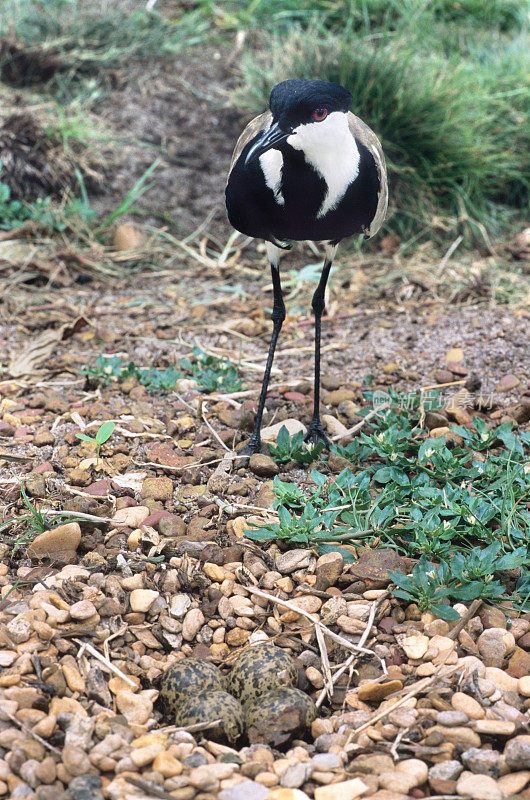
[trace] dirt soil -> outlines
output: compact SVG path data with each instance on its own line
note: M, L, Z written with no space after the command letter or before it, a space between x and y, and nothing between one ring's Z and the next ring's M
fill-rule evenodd
M172 218L183 235L188 235L215 209L213 217L208 224L208 231L227 239L229 227L224 210L224 184L234 144L249 116L227 105L234 82L233 54L223 49L204 48L200 54L192 52L146 71L144 66L129 69L120 74L119 85L97 110L124 146L119 167L113 170L107 198L100 200L100 210L111 211L117 198L121 198L157 157L162 160L156 171L156 190L142 199L142 206Z

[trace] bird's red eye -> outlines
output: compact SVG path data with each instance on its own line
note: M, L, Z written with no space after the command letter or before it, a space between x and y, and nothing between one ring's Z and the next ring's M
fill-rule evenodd
M312 119L315 121L322 121L326 118L328 114L328 110L325 108L316 108L312 113Z

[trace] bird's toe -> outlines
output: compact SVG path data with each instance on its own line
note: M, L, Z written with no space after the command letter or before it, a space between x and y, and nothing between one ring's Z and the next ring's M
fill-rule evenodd
M313 421L309 427L307 432L304 438L304 442L316 445L322 442L327 448L332 444L323 429L321 422L319 421Z
M245 466L251 456L257 453L266 454L260 439L257 440L252 438L246 444L237 450L237 456L240 461L239 466Z

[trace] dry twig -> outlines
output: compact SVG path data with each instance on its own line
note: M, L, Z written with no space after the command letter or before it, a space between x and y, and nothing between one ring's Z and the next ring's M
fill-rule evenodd
M201 416L202 419L212 434L225 451L230 452L230 448L226 445L219 435L215 430L211 424L207 419L205 414L206 410L206 404L204 403L201 410L202 411Z
M390 707L385 708L384 710L377 713L367 722L356 729L351 731L346 741L344 746L348 745L358 734L370 727L376 722L385 717L393 711L400 707L413 697L420 693L438 678L442 669L445 665L445 659L438 667L434 674L418 682L414 688L399 699ZM448 676L455 672L459 667L459 665L448 668L447 672L444 673L444 677Z
M14 724L21 728L23 730L29 735L38 741L46 748L57 755L62 759L62 753L48 742L37 734L31 729L13 715L6 711L4 711L5 716Z
M366 627L358 643L359 647L364 647L373 624L378 606L383 598L380 598L372 604L367 622ZM358 654L352 653L346 660L332 677L331 680L332 688L341 676L354 662L358 658ZM330 698L327 685L325 686L317 699L316 704L317 708L321 706L327 693ZM383 680L386 675L386 666L383 660L384 673L379 680Z
M268 600L273 603L283 606L296 613L309 619L316 627L318 626L325 635L345 648L356 652L360 652L371 655L375 655L373 651L350 641L342 636L335 633L326 626L316 617L312 614L300 608L293 603L282 599L258 589L248 586L243 587L249 592Z
M127 675L118 668L108 659L89 643L83 642L77 638L73 638L73 641L77 643L81 648L78 654L78 658L85 649L94 657L107 666L107 668L116 674L132 687L136 690L138 688L136 683Z
M481 599L477 597L472 603L464 615L459 619L451 630L447 633L447 637L454 640L465 626L475 615L482 603Z
M332 441L335 441L343 439L355 433L359 430L372 418L381 412L385 410L390 407L391 403L384 403L379 406L375 408L371 411L359 422L342 434L338 434L332 437Z

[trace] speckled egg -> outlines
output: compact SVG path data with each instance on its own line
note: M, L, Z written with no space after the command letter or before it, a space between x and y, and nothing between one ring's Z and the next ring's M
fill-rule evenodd
M233 696L224 691L218 690L210 690L202 693L197 696L187 696L178 706L175 717L175 725L180 726L187 726L207 722L211 722L220 719L219 725L207 731L208 738L225 738L232 742L236 741L244 731L244 720L242 706Z
M224 690L225 686L224 676L216 666L208 661L196 658L186 658L176 662L166 669L161 678L159 699L166 714L175 714L182 700L190 695L197 695L207 690Z
M297 671L294 661L290 655L271 643L263 643L249 648L242 653L235 662L228 679L228 691L240 700L241 704L245 706L274 688L295 686L297 682Z
M291 687L281 687L273 689L246 706L244 712L245 725L250 742L264 741L277 745L288 740L295 733L301 731L309 726L317 716L317 710L315 704L311 698L299 689Z

